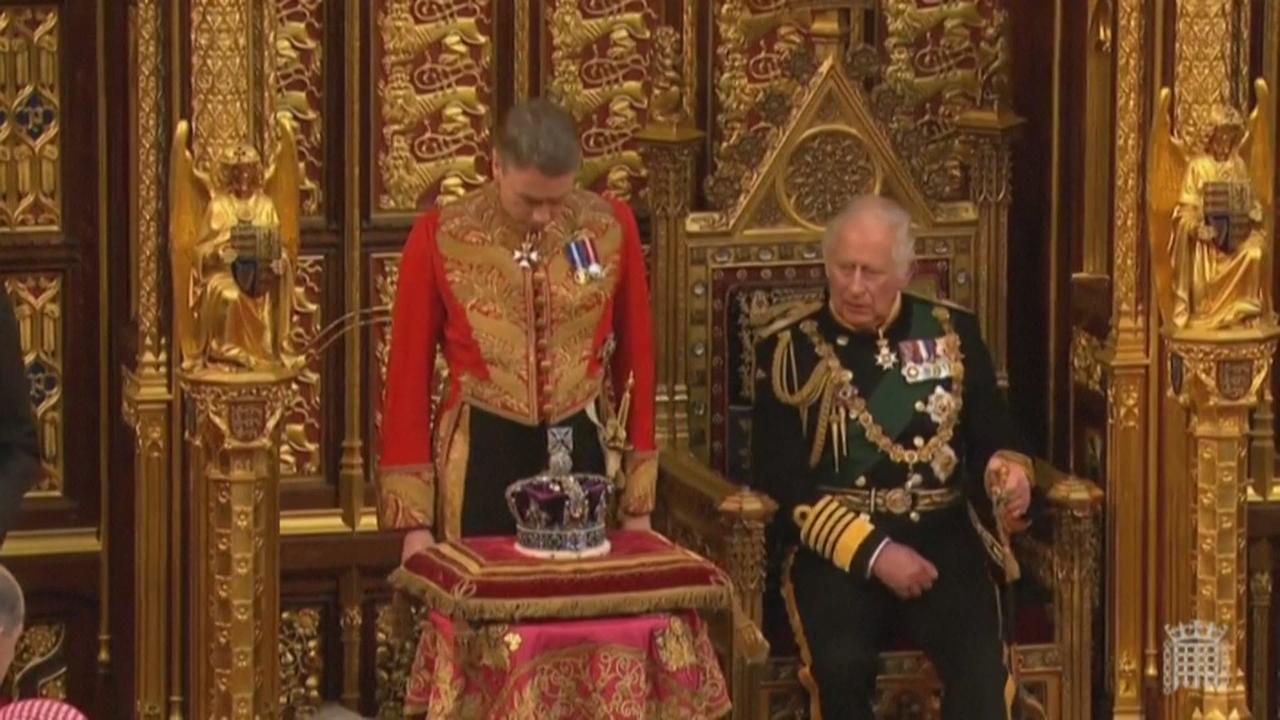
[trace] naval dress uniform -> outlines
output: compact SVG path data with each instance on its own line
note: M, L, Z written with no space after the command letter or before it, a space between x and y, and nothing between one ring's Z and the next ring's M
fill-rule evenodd
M832 720L871 720L878 653L891 633L904 632L931 657L944 684L943 717L952 720L984 720L1007 717L1013 697L992 560L1005 560L1008 547L995 530L983 472L997 452L1024 466L1031 479L1031 467L995 379L992 363L974 316L958 308L903 293L883 326L875 331L856 331L842 324L825 301L801 308L764 330L757 344L752 435L753 482L781 506L773 529L790 548L783 570L782 591L805 665L800 676L810 693L814 716ZM937 567L938 579L917 599L902 601L870 573L873 564L888 539L911 547Z

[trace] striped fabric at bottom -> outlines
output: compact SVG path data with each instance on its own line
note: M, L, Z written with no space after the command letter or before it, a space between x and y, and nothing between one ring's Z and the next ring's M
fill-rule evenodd
M87 717L73 706L63 702L47 699L22 700L6 706L0 707L0 720L87 720Z

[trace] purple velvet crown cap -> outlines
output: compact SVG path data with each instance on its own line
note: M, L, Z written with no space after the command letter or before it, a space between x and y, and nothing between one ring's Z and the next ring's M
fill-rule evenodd
M607 550L606 525L613 485L604 476L587 473L551 474L545 473L512 483L505 492L508 506L516 522L516 548L529 554L543 556L583 556Z

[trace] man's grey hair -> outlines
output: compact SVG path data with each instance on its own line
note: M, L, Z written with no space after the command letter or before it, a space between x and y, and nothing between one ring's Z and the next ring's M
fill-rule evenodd
M22 626L25 616L25 603L22 590L16 579L7 568L0 566L0 631L7 633L11 632Z
M547 99L537 98L517 104L508 113L495 141L499 161L504 168L533 169L549 177L559 177L578 172L582 156L577 128L572 116L564 109Z
M915 258L915 241L911 228L911 216L904 208L892 199L872 194L856 196L825 228L822 245L824 257L830 256L830 249L849 226L856 223L871 222L886 228L894 235L893 256L899 272L904 275L908 273Z

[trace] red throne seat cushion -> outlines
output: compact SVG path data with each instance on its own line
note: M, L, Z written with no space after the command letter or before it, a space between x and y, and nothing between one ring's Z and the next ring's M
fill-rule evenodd
M456 619L489 622L513 622L532 619L568 619L689 610L732 610L733 594L731 578L713 563L651 531L611 531L611 552L603 557L573 560L541 560L522 555L514 548L514 536L477 537L437 544L410 558L391 577L393 585L420 598L428 606Z

